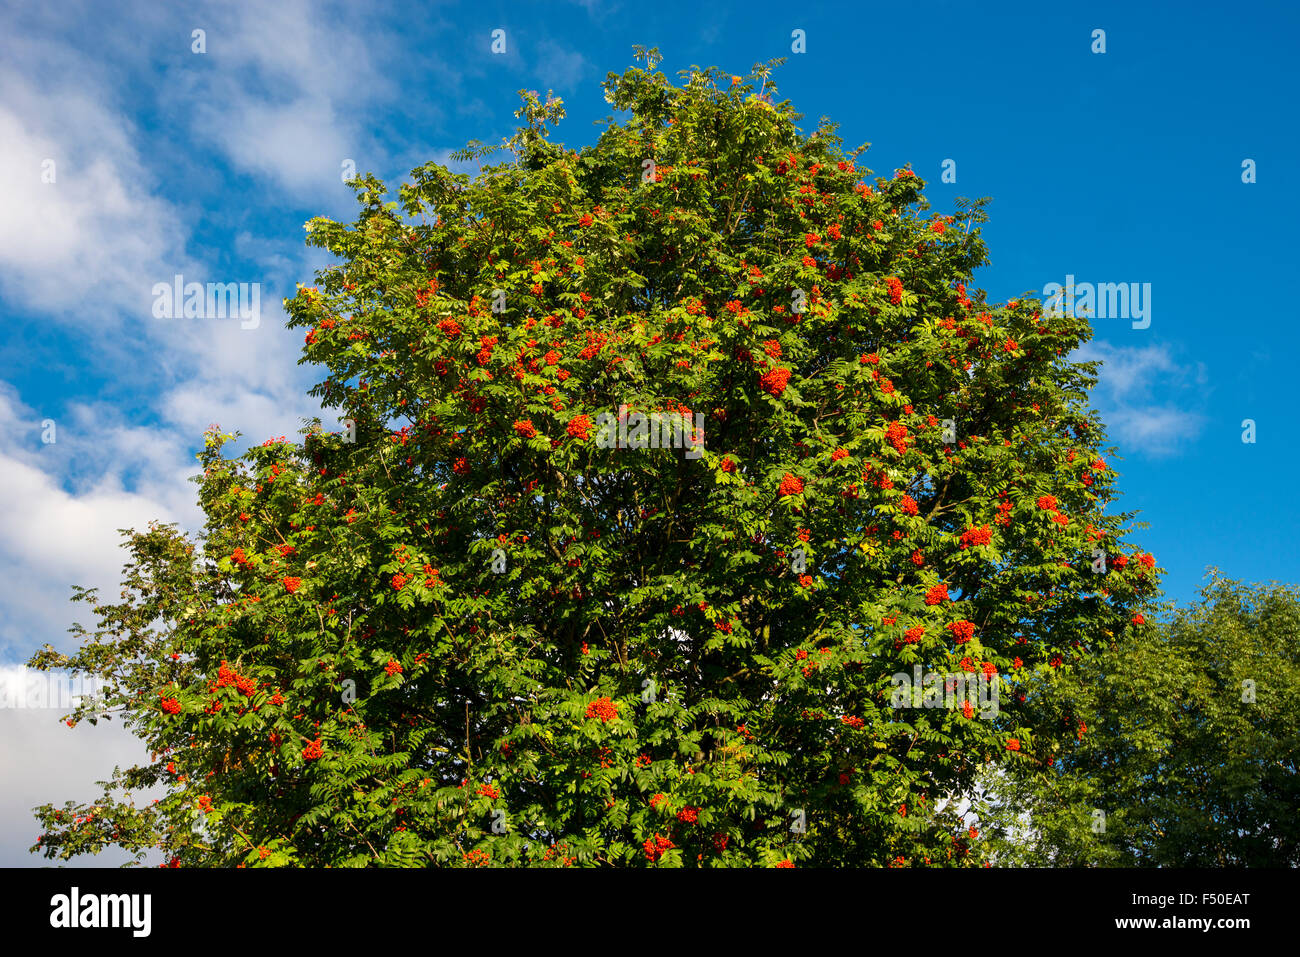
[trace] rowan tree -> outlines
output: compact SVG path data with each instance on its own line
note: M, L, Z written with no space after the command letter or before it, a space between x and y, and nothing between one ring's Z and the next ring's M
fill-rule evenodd
M495 151L473 145L460 157L484 162L475 176L424 164L392 199L375 176L358 177L356 222L310 221L307 240L336 258L287 304L291 326L306 330L302 361L321 371L314 393L345 424L227 454L228 434L208 433L198 488L207 526L193 539L166 525L131 535L124 601L94 604L101 622L78 654L38 653L32 663L103 676L106 698L85 708L117 711L156 754L153 763L121 772L94 807L40 808L45 853L65 857L118 841L184 865L973 865L986 856L953 802L987 763L1049 761L1064 734L1018 695L1025 676L1063 673L1156 590L1156 568L1122 538L1130 515L1107 511L1116 493L1102 425L1086 401L1096 368L1068 358L1091 333L1084 318L1047 317L1031 296L996 305L973 287L972 273L987 261L979 200L936 216L911 169L872 179L826 121L807 133L762 64L745 78L694 68L673 82L646 61L603 84L616 113L593 144L574 150L552 141L563 103L524 92L518 131ZM1001 693L998 713L893 706L893 677L916 667L991 679ZM651 413L703 415L702 449L635 447ZM134 808L118 790L164 784L158 804ZM616 449L599 426L621 417Z

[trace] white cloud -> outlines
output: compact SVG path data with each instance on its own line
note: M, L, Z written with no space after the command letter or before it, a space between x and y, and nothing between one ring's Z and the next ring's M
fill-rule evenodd
M182 263L184 232L168 203L150 194L151 179L134 145L140 139L127 120L103 104L92 92L35 80L30 72L0 67L0 176L9 186L0 193L0 289L9 298L31 308L57 313L74 310L73 321L113 319L115 312L146 313L151 299L147 278L164 273L164 263ZM54 183L41 182L46 160L53 161Z
M548 38L538 42L534 72L543 83L557 90L572 90L589 70L590 65L584 56L579 52L562 47L558 42Z
M1117 400L1136 394L1144 395L1149 393L1162 377L1180 372L1171 359L1167 346L1153 345L1142 347L1118 347L1105 342L1091 341L1083 345L1075 355L1081 361L1100 361L1104 363L1101 378L1103 387Z
M58 720L67 709L49 708L20 709L0 708L0 777L5 783L0 792L0 867L48 865L52 862L28 852L41 831L31 809L46 802L60 806L68 801L87 802L98 798L102 792L95 782L109 780L115 767L125 768L148 760L146 745L126 731L118 721L104 722L94 726L84 723L71 730ZM58 863L62 866L118 866L131 858L124 850L113 848L95 856ZM0 684L23 679L18 668L0 668ZM131 796L138 806L158 796L148 791Z
M73 497L54 485L48 474L4 456L0 456L0 484L8 492L0 501L0 547L36 570L82 577L103 569L118 538L117 527L144 527L151 518L168 519L168 510L159 502L123 490L115 476L109 475L83 494Z
M196 471L196 463L187 463L181 446L149 430L127 426L106 410L99 414L89 407L79 407L67 421L58 423L55 444L39 445L40 424L35 413L21 402L12 388L0 381L0 485L7 493L0 497L0 605L6 612L0 619L0 660L24 657L45 642L66 649L71 641L66 629L89 609L70 603L71 585L99 588L105 596L115 596L125 555L118 528L146 528L152 519L195 527L199 515L193 504L193 488L184 479ZM129 489L125 474L128 468L140 470Z
M1206 418L1200 411L1205 398L1203 387L1208 378L1205 366L1199 363L1192 367L1183 367L1174 360L1167 345L1158 344L1139 347L1123 347L1095 340L1084 344L1071 356L1074 361L1098 361L1102 362L1098 384L1092 394L1092 402L1101 414L1112 438L1127 446L1126 450L1157 457L1177 454L1198 436Z
M7 492L0 500L0 605L7 611L0 625L0 650L18 657L47 642L65 648L71 643L66 631L73 619L87 612L69 604L72 584L98 588L107 596L115 596L125 555L119 528L145 529L151 520L175 521L177 516L160 500L122 489L118 478L112 474L81 494L73 496L59 487L49 475L6 455L0 455L0 484Z
M281 301L265 287L262 295L261 322L257 328L242 329L239 322L208 319L181 319L166 321L166 346L177 365L177 373L160 390L156 406L159 415L189 441L196 441L206 427L216 422L226 431L237 430L258 441L273 435L295 435L304 418L322 414L319 402L306 394L310 386L327 375L321 369L297 365L302 349L302 330L288 331Z
M292 0L275 4L248 3L213 6L207 11L207 54L176 75L176 86L167 96L168 105L190 128L193 137L226 157L239 171L259 177L298 197L327 197L336 202L348 202L351 195L341 180L341 163L351 158L359 171L378 167L381 151L361 121L368 115L367 104L396 94L393 84L372 60L373 32L351 22L345 11L325 9L307 0Z

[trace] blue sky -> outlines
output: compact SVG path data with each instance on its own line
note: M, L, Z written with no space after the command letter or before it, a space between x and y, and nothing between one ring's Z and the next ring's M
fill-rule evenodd
M82 611L65 600L73 582L113 589L121 563L116 529L158 518L197 528L192 457L209 422L258 440L292 432L317 406L304 394L317 376L296 364L301 338L285 331L279 301L325 261L303 244L303 222L316 215L352 220L355 204L340 175L346 161L390 181L475 139L493 143L511 131L519 88L555 91L569 111L557 137L575 147L591 142L606 111L599 80L630 65L632 45L659 46L669 74L695 64L745 74L754 63L787 55L775 81L812 127L823 114L837 121L847 146L872 143L862 162L880 175L907 164L925 178L935 211L949 210L956 196L992 196L985 236L993 261L976 279L997 300L1067 281L1151 284L1150 327L1100 318L1087 355L1107 362L1095 400L1119 449L1123 504L1151 526L1136 537L1167 568L1166 595L1190 600L1211 564L1242 580L1300 582L1297 510L1285 489L1298 465L1286 349L1291 344L1298 194L1294 45L1300 13L1296 4L899 2L890 4L738 4L586 2L267 3L7 3L0 24L0 306L0 667L18 664L45 641L67 648L66 628ZM15 860L30 838L26 806L85 788L87 760L128 760L129 741L75 753L63 736L22 724L26 745L52 757L49 771L0 799L0 864ZM152 288L180 273L190 282L261 282L261 324L250 330L231 320L154 318ZM0 714L0 770L33 758L14 744L19 716ZM506 54L490 52L492 30L506 30ZM1242 443L1242 420L1256 421L1257 442ZM1257 183L1242 183L1243 160L1256 161ZM806 53L791 53L793 30L806 32ZM941 182L941 165L954 160L957 183ZM42 443L43 421L54 420L57 442ZM205 30L206 53L193 52L193 30ZM1092 53L1095 29L1105 30L1106 52Z

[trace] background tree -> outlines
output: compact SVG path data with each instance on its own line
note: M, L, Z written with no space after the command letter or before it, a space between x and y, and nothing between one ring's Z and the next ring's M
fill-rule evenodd
M287 303L291 325L306 329L304 359L325 371L314 393L350 424L342 435L310 427L301 442L274 440L228 459L220 432L208 435L199 492L208 523L198 543L161 526L131 537L130 592L120 605L96 604L101 624L78 655L38 654L33 664L107 676L107 700L156 751L156 763L121 773L86 824L85 808L40 808L46 853L62 857L123 839L184 864L435 864L882 865L977 863L984 852L946 797L966 792L986 762L1042 760L1063 736L1016 692L1029 675L1056 676L1128 619L1157 585L1153 560L1120 541L1125 515L1107 515L1115 474L1099 454L1103 428L1085 400L1096 369L1063 358L1091 334L1085 318L1045 318L1034 299L992 305L968 285L985 258L981 203L960 203L958 216L928 215L921 179L907 169L869 183L827 122L806 134L761 65L747 79L693 68L675 85L648 64L608 78L604 88L618 113L595 144L574 152L550 141L563 104L525 92L519 130L473 180L432 163L416 169L394 203L371 175L354 182L362 209L354 225L312 220L308 240L339 260ZM995 677L1002 694L999 714L891 707L892 676L914 667ZM644 413L703 413L705 450L601 447L600 415L622 414L633 438ZM117 788L166 783L160 803L133 809ZM1093 554L1132 555L1126 566L1095 575Z
M1077 730L1076 739L1049 769L1023 764L996 776L990 805L984 811L998 862L1034 865L1175 866L1194 867L1300 865L1300 829L1294 810L1300 803L1300 730L1300 650L1300 598L1294 588L1276 585L1247 587L1215 573L1197 605L1177 609L1168 624L1151 623L1124 631L1065 680L1030 691L1030 700Z

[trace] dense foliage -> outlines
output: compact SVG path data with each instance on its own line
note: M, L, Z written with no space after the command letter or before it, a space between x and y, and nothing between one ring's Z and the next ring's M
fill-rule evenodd
M915 865L983 862L987 849L946 797L967 792L986 763L1046 765L1074 733L1019 693L1030 674L1052 679L1125 628L1157 586L1154 559L1120 540L1128 515L1105 513L1116 492L1099 419L1086 403L1096 369L1065 358L1091 334L1086 319L1044 316L1033 298L993 305L969 284L985 258L981 203L959 203L957 215L932 215L911 170L871 180L826 124L806 134L761 65L746 79L695 69L673 85L650 59L605 83L618 114L593 145L574 152L550 140L562 104L525 93L519 131L473 179L432 163L416 169L393 203L373 176L355 181L361 211L353 225L313 219L308 239L338 260L287 303L292 324L306 331L304 360L324 370L315 393L349 425L227 456L219 429L207 436L199 494L208 522L199 542L164 526L133 534L124 601L95 604L101 623L77 655L42 652L32 664L100 674L112 685L106 700L157 753L153 764L123 772L94 807L41 808L46 853L62 857L117 842L185 864ZM998 709L893 707L894 675L928 672L977 676L999 690ZM704 417L689 447L636 447L651 412ZM115 791L162 784L160 802L137 809Z
M1280 585L1247 587L1217 575L1203 591L1202 603L1176 610L1167 624L1127 630L1063 681L1045 686L1030 699L1080 732L1054 768L1042 773L997 774L985 815L998 862L1007 864L1195 867L1300 866L1300 830L1294 810L1300 805L1300 650L1300 593Z

